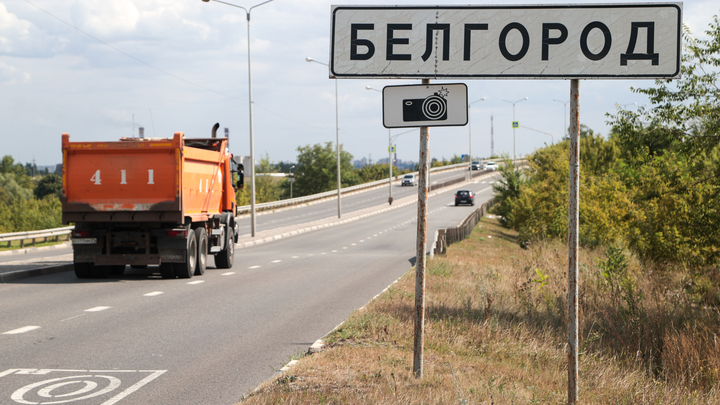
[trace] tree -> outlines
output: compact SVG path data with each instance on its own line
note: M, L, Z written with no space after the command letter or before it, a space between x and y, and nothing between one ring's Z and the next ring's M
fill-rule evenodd
M337 189L337 165L336 152L332 142L328 142L323 145L319 144L297 147L298 155L296 168L294 172L296 180L294 184L294 196L302 196L320 193L326 191ZM352 155L342 149L342 144L340 148L341 172L341 181L342 187L348 187L359 183L359 178L351 163Z
M48 195L54 194L59 198L62 194L62 178L59 176L54 174L50 174L42 177L39 181L37 185L34 190L34 194L37 199L41 199Z

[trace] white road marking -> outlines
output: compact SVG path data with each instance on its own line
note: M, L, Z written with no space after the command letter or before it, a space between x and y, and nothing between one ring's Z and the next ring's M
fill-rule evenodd
M290 258L294 259L299 258L299 256L293 256Z
M322 252L321 255L325 255L326 253L327 252Z
M347 247L342 247L342 249L347 249Z
M63 319L60 321L62 322L73 319L86 315L87 314L80 314L69 318Z
M234 272L229 272L221 274L222 276L233 275L236 273Z
M190 285L194 285L199 284L206 282L203 280L197 280L195 281L189 282L186 284Z
M335 253L338 251L336 250L332 250L331 253Z
M279 263L283 261L281 260L275 260L270 263Z
M254 266L249 267L249 269L254 269L262 267L258 265Z
M27 326L13 330L2 333L4 334L19 334L28 332L33 330L40 329L40 326Z
M356 246L356 244L354 243L352 244L350 245L352 246Z
M84 310L84 312L98 312L106 310L112 308L108 306L97 306L99 307L95 307L88 309Z
M149 296L147 297L155 296L163 294L163 292L161 291L156 291L152 292L144 294L144 296Z

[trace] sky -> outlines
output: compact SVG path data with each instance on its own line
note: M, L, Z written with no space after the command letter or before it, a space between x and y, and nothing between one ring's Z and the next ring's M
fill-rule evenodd
M219 3L196 0L0 0L0 156L11 155L17 162L53 165L62 162L61 133L69 133L71 141L110 141L138 135L138 127L144 127L146 137L170 137L179 130L189 137L208 137L215 122L229 129L231 153L249 156L248 31L245 11ZM251 16L251 42L254 140L256 160L267 155L272 162L296 161L297 147L335 141L335 83L324 65L306 62L306 56L327 64L330 46L331 5L446 5L467 3L415 0L373 1L277 0L253 9ZM501 100L529 99L516 104L516 118L522 127L516 131L516 155L523 156L562 136L567 105L553 100L569 101L569 80L452 80L467 84L469 101L487 98L470 106L470 127L430 128L430 156L441 159L468 153L470 139L474 156L490 156L491 115L493 119L495 154L513 154L512 105ZM388 85L418 84L420 80L338 79L338 115L340 144L357 159L387 159L388 131L382 124L382 93L366 89L366 85L379 90ZM609 131L606 113L616 111L616 103L631 109L647 103L647 99L629 88L653 87L653 80L582 80L581 85L581 122L605 137ZM691 0L683 2L683 23L699 38L720 9L716 0ZM393 129L398 159L417 161L419 153L419 130ZM248 8L263 1L229 0ZM525 4L530 2L494 2L473 4ZM537 0L533 4L557 4L561 2ZM576 0L571 3L599 3Z

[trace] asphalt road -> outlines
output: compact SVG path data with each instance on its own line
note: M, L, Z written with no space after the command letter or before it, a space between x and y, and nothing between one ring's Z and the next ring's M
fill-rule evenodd
M300 354L412 267L415 254L417 204L409 204L367 218L247 248L237 250L233 269L223 270L209 268L205 275L187 280L163 280L152 270L131 270L122 277L103 280L77 280L72 272L35 277L0 285L0 404L31 404L68 403L80 405L232 404L263 381L269 378L295 355ZM478 205L493 195L486 177L473 184L446 189L429 199L428 249L436 229L458 225L472 210L469 206L454 207L452 193L460 187L475 190Z

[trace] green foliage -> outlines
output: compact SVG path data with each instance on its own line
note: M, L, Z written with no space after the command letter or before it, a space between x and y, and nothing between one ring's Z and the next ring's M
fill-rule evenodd
M55 195L59 198L62 194L62 178L55 174L50 174L42 177L38 182L37 186L35 187L34 194L36 198L41 199L48 195Z
M610 116L613 126L609 139L605 139L586 127L581 128L580 155L580 241L583 246L624 245L642 258L661 263L676 263L693 268L715 266L720 258L720 183L720 89L716 84L720 74L720 23L716 15L705 40L696 40L685 32L685 53L681 80L658 80L653 88L632 90L650 97L653 107L648 109L641 107L638 112L622 111ZM522 242L552 238L566 238L568 219L568 141L536 151L529 160L524 180L511 170L501 171L504 179L494 187L499 204L493 210L501 216L503 225L516 229ZM621 290L631 289L631 283L619 276L615 282Z
M495 193L495 204L492 209L494 213L501 216L500 221L503 226L509 227L513 227L515 223L514 210L516 206L517 200L520 197L521 189L524 183L523 175L520 169L515 168L509 157L505 156L499 168L501 179L492 186Z
M298 147L298 156L296 168L294 172L296 180L293 191L295 197L309 195L337 189L337 154L332 142L328 142L324 145L318 144ZM343 151L341 144L340 149L341 187L346 187L359 184L360 180L351 163L352 157L350 153Z
M10 155L5 155L0 163L0 174L4 174L13 176L16 183L22 187L31 189L33 186L32 179L26 174L26 170L24 166L19 163L15 163L14 159Z
M16 201L24 201L33 197L33 190L22 187L16 180L16 176L11 173L0 173L0 203L11 204Z
M628 266L629 262L622 248L610 245L607 249L606 253L607 259L597 261L597 265L600 270L600 276L606 289L616 308L621 308L620 313L624 321L628 322L636 320L639 313L639 304L642 299L642 293L638 290L637 281L628 271Z
M365 183L370 182L387 179L389 176L389 164L374 164L372 165L367 165L357 170L356 171L361 183ZM394 177L398 176L409 171L406 170L401 170L394 166L392 172Z

